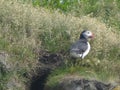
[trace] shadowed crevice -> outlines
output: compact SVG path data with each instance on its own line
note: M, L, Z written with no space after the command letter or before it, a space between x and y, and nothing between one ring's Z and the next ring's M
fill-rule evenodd
M48 76L49 75L51 70L49 69L42 69L44 70L40 70L40 73L39 71L38 76L33 76L30 88L30 90L44 90L44 86L46 82L46 80Z
M39 57L39 65L41 65L39 69L38 67L37 69L36 73L37 71L37 76L35 75L33 75L32 80L30 86L30 90L44 90L44 87L48 76L53 69L54 71L54 69L59 67L63 65L63 61L62 57L58 54L53 54L45 52L46 53L41 56L40 54L41 57Z

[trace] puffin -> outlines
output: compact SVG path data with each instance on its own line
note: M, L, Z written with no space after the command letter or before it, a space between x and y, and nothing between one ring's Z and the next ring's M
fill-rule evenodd
M88 39L92 39L94 36L94 35L91 31L87 30L83 30L80 35L79 40L72 44L70 48L70 56L72 56L74 58L79 58L84 59L85 57L89 52L91 48L90 44Z

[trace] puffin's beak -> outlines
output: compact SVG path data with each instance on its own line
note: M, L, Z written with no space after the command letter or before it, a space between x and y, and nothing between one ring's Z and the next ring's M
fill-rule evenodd
M93 34L88 38L94 38L94 34Z

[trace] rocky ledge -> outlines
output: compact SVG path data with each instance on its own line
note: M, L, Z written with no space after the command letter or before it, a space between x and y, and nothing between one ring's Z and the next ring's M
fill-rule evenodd
M81 77L81 79L78 77L76 78L72 76L65 78L61 81L60 82L60 83L53 87L46 86L44 90L120 90L120 87L118 85L110 84L106 84L102 82L100 82L96 80L92 80L82 79Z
M35 79L34 77L33 80L34 80L31 85L31 89L29 90L120 90L120 86L119 86L120 84L118 83L107 83L106 85L106 83L95 80L89 80L85 78L82 78L79 76L70 75L66 76L62 79L56 84L54 85L56 86L49 86L45 83L47 83L47 78L51 72L52 71L56 68L60 67L65 64L63 63L64 61L61 56L62 55L56 54L50 54L49 52L45 52L45 54L40 57L39 60L42 67L38 69L38 73L39 71L38 75L40 76Z
M80 76L71 76L73 75L66 76L62 79L54 86L51 86L53 87L47 85L46 82L47 82L47 78L51 72L52 71L56 68L60 67L65 63L63 63L64 61L61 56L62 55L56 54L51 54L44 52L46 53L39 58L41 68L37 68L37 75L33 75L30 85L26 86L29 88L26 90L120 90L120 83L116 83L108 84L95 80L89 80L85 78L81 78ZM1 71L6 70L4 71L12 69L12 65L11 67L10 64L7 63L7 60L8 54L4 53L0 53L0 65L1 65L0 69ZM17 88L16 82L14 84Z

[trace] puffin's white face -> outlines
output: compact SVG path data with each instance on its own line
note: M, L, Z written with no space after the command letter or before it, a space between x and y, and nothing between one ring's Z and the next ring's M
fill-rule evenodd
M93 38L93 33L90 31L86 31L82 34L87 38Z

